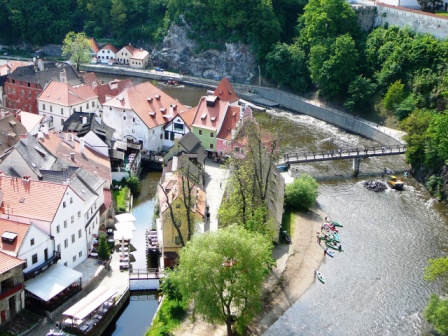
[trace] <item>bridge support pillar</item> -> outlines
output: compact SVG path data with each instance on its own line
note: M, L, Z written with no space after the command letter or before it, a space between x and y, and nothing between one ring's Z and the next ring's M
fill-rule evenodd
M361 159L359 157L357 158L353 158L353 174L355 177L358 176L359 172L360 163Z

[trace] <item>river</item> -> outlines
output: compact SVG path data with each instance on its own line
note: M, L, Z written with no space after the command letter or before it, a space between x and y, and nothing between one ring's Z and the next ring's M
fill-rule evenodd
M317 205L325 211L331 219L343 224L340 234L344 252L336 254L335 258L325 260L319 269L327 279L326 284L316 283L267 331L266 335L284 336L289 335L423 335L428 333L430 329L421 314L431 293L441 293L440 283L426 283L423 279L423 272L429 258L444 256L447 249L448 234L446 226L448 216L445 208L434 200L421 185L411 178L405 178L406 186L402 192L389 189L379 193L365 189L361 182L365 180L380 180L382 170L386 167L400 174L409 169L402 156L368 158L361 162L359 178L352 178L352 161L330 161L311 164L301 164L291 168L294 175L307 173L315 177L320 183ZM351 134L331 125L304 115L277 110L264 115L271 129L275 130L288 150L315 151L378 145L373 141ZM152 191L143 194L136 200L133 214L147 227L152 221L153 195ZM197 88L173 88L160 85L162 89L185 104L195 106L206 90ZM137 324L132 309L127 308L121 317L123 324ZM156 187L151 176L148 191ZM97 74L99 78L106 81L112 78ZM130 333L118 332L118 326L114 335L124 335ZM134 331L132 335L143 335ZM143 80L133 79L137 83Z

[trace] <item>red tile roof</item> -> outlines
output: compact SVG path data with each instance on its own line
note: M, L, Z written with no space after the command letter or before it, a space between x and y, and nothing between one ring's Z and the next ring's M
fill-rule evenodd
M94 53L98 53L98 52L100 49L97 43L94 38L89 38L90 43L90 47L91 49Z
M25 181L19 178L15 178L7 176L0 176L0 187L3 193L3 202L0 208L0 213L27 218L51 222L56 214L63 197L68 187L67 185L33 180Z
M228 78L223 78L218 85L215 91L214 90L214 95L220 98L221 100L230 102L231 103L238 101L239 99L234 90Z
M4 219L0 219L0 236L4 234L5 232L9 232L17 234L17 237L12 244L5 243L1 242L1 251L2 251L11 255L15 255L16 256L24 238L30 226L29 224L20 223L10 220Z
M236 129L236 125L237 123L240 119L240 107L238 106L230 106L225 116L223 123L219 132L217 136L217 138L227 140L231 140L232 130Z
M116 47L109 43L110 44L107 44L100 49L102 50L104 49L112 51L115 55L118 51L116 48Z
M94 90L98 96L100 104L104 105L103 104L107 101L116 96L124 90L135 85L131 80L128 79L124 80L120 80L116 79L111 82L99 85L94 88Z
M181 114L180 115L180 116L189 127L191 128L192 123L195 115L196 113L197 107L192 107L194 108L191 108Z
M5 253L0 251L0 274L2 274L7 271L14 268L15 267L25 263L25 261L9 255Z
M86 146L84 148L84 154L81 153L80 144L78 141L67 141L62 138L65 134L56 134L51 132L38 139L44 147L54 155L65 160L69 161L70 164L87 170L97 175L110 182L112 181L110 161L108 157L102 155L97 152L90 149ZM71 159L71 153L74 153L74 160Z
M13 72L17 67L27 66L31 64L27 61L11 61L11 60L6 63L7 64L0 65L0 76L3 76Z
M87 72L89 73L82 74L83 81L85 85L90 85L88 86L93 87L95 82L95 85L98 85L99 81L97 78L95 73L93 72Z
M227 110L229 106L229 102L225 101L222 101L214 96L210 96L206 97L202 97L197 108L196 113L193 120L192 125L196 127L219 131ZM213 106L208 106L207 99L215 97L216 98Z
M127 89L112 99L108 100L104 105L105 106L131 110L135 112L145 124L149 128L153 128L157 126L162 125L169 121L178 113L182 113L188 110L188 108L149 82L145 82ZM171 106L175 106L172 117L167 118L163 116L170 116L170 112Z
M149 55L148 51L140 49L134 48L134 50L132 54L131 59L135 59L142 60L147 56Z
M66 83L51 81L38 97L40 101L56 104L64 106L72 106L78 104L83 103L89 100L97 97L97 96L93 89L88 85L84 85L73 87Z

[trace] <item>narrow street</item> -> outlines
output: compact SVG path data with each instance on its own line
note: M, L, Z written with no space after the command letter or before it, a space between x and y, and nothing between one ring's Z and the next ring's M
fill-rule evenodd
M212 160L207 158L205 162L205 188L207 205L209 206L210 218L208 222L206 222L205 226L204 231L218 231L218 214L219 208L223 198L224 192L229 176L229 171L226 165L222 165L218 163L213 162Z

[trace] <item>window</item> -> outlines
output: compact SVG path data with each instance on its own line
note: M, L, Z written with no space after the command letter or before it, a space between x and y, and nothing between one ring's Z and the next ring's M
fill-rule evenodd
M81 238L82 237L82 233L81 228L78 232L78 238Z
M61 126L63 126L65 121L64 119L61 119Z
M61 108L61 115L64 115L64 110L65 109Z
M133 118L133 122L135 122L135 120L137 119Z
M30 245L32 246L36 243L35 242L33 237L30 241Z
M72 243L76 242L75 241L75 234L72 234Z
M234 147L234 152L238 153L239 152L239 148L238 147Z
M76 262L76 255L74 255L73 258L73 262Z
M60 233L60 227L58 224L56 228L57 233Z
M73 198L71 196L70 200L70 204L74 203L73 202Z
M59 243L57 246L57 251L60 252L61 250L61 246Z
M22 89L20 94L23 99L25 94L24 90L23 91Z
M67 261L66 263L65 261L64 266L66 266L67 268L68 265Z
M87 102L86 104L86 108L88 111L89 107L89 104Z
M160 134L160 139L163 139L163 134Z
M123 120L126 120L126 116L123 116Z
M210 144L210 149L213 149L214 147L214 145L212 144Z
M64 228L67 228L67 220L64 220Z
M66 202L64 200L63 204L63 208L66 208Z
M214 133L212 132L210 132L210 137L213 138L214 137Z
M93 208L92 207L90 208L91 214L93 214Z
M67 248L68 246L68 239L65 239L64 242L64 247Z
M169 131L165 131L165 140L169 140L169 136L170 132Z
M244 149L242 148L240 152L242 154L244 154Z
M31 91L28 91L28 99L31 99Z
M82 256L82 251L80 251L79 254L79 258L83 257Z
M52 110L52 105L50 105L49 108L50 108L50 112L54 112Z
M183 131L184 129L184 125L181 123L173 123L174 129L176 131Z
M78 211L78 218L81 218L81 211Z
M35 255L32 255L32 264L34 264L38 262L38 258L37 254L33 254Z
M199 135L202 135L202 130L200 130L198 131Z
M74 215L72 215L71 218L71 223L74 223L75 219L74 221Z
M42 104L42 110L45 110L45 104Z

